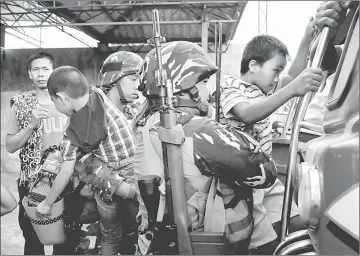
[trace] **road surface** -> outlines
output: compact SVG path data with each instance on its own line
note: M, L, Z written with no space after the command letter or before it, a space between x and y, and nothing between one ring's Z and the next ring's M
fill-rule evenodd
M24 241L21 230L18 223L18 206L14 211L6 215L1 217L1 255L23 255L23 251ZM3 145L1 147L1 183L6 186L18 201L19 199L17 188L16 180L17 180L20 168L18 156L14 155L10 156ZM52 246L45 246L45 255L52 255Z

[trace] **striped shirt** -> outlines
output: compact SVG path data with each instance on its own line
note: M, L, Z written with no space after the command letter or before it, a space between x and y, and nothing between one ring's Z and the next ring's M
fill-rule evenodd
M102 91L96 88L92 89L101 96L104 101L105 112L108 126L106 132L108 137L100 143L98 148L93 151L94 155L102 161L111 165L115 165L120 168L129 164L132 163L134 152L135 154L135 145L133 136L127 120L124 115L105 95ZM63 157L65 161L70 161L76 159L76 155L79 149L71 143L65 132L62 143L63 149Z
M220 98L220 104L221 108L220 113L220 123L227 124L239 129L244 132L246 132L252 136L260 142L262 151L270 155L272 151L272 142L271 121L270 116L260 121L256 122L252 124L246 124L242 122L239 118L231 113L232 108L236 105L243 102L249 103L249 104L258 100L266 97L266 95L256 86L245 82L237 78L230 76L226 76L224 80L224 84L222 86L222 90Z

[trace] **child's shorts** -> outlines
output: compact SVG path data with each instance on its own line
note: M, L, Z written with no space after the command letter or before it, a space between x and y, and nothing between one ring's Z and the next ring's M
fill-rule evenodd
M285 188L281 181L277 178L275 182L271 187L264 189L254 189L253 195L254 199L254 207L253 211L254 223L254 230L253 234L251 238L250 249L252 249L273 241L278 236L272 226L272 224L281 220L282 207L284 195ZM291 217L293 217L299 214L298 208L294 202L292 202Z
M282 206L283 204L284 194L285 188L281 181L277 178L274 184L269 188L263 190L263 204L270 219L272 223L276 222L281 221ZM297 206L293 200L291 210L291 217L293 217L299 215L299 210Z

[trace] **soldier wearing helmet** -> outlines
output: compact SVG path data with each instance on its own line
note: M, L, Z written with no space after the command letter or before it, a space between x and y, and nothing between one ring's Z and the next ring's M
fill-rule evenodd
M99 77L99 83L97 87L101 89L107 96L124 114L130 122L135 117L137 110L143 101L144 99L139 93L138 88L139 84L139 77L137 73L139 72L143 59L137 54L126 51L120 51L114 53L107 57L100 68Z
M207 80L210 76L218 71L218 67L214 65L205 51L197 45L184 41L165 43L161 50L163 58L163 69L173 85L173 93L176 98L175 107L182 107L195 108L200 112L200 116L211 116L212 110L210 103L213 99L206 87L197 84L201 82L206 85ZM139 90L142 91L144 96L148 98L150 107L158 106L160 102L159 96L160 88L156 86L155 71L157 67L156 52L155 48L146 55L142 68L142 71L140 75L141 83Z
M210 118L212 109L209 103L210 95L206 85L209 78L218 71L218 67L214 65L204 50L198 45L193 43L180 41L167 43L161 46L162 67L173 87L178 123L182 124L186 140L181 146L182 160L185 182L185 191L189 218L188 229L194 231L225 232L227 238L233 254L241 254L247 252L253 226L251 221L252 187L261 188L270 186L275 180L275 165L261 153L244 153L249 146L241 143L238 135L222 126ZM136 142L136 150L134 164L134 173L136 178L146 175L156 175L161 177L161 184L159 189L161 193L157 221L162 221L165 210L165 190L164 173L161 142L157 130L160 120L161 100L159 96L160 91L156 84L155 73L157 69L156 51L152 50L146 56L140 74L140 85L139 89L147 99L148 106L143 117L137 123L137 136L142 139ZM139 229L138 245L141 254L146 254L149 247L149 243L142 234L148 224L148 213L139 191L137 191L137 198L139 202L139 210L138 217L141 222ZM254 170L247 161L253 157L259 159ZM207 195L210 190L215 191L214 200L207 201ZM243 178L233 180L229 177L236 173ZM215 177L209 173L205 174L206 170L220 174ZM244 165L247 170L239 170ZM198 130L205 126L207 130ZM201 163L207 163L206 169ZM264 168L259 166L259 162L263 164ZM215 182L208 186L210 180ZM244 186L236 185L235 181ZM173 194L173 201L177 196ZM227 173L230 169L235 170ZM221 198L217 196L222 194Z

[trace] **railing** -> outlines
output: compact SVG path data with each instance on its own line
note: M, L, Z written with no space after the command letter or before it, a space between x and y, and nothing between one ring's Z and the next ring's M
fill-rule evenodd
M313 92L309 92L299 99L298 109L295 114L294 121L292 129L290 145L290 150L287 168L286 180L283 204L281 223L282 223L281 230L281 241L274 253L274 255L278 254L284 246L286 244L288 244L291 238L288 234L288 230L291 210L293 190L291 182L292 182L292 177L296 167L297 161L298 146L299 142L299 137L301 122L304 117L309 103L313 95ZM329 41L329 28L325 26L320 35L315 54L312 60L308 60L308 66L313 68L320 67L323 57ZM296 108L295 102L292 108ZM289 252L281 252L286 254Z

